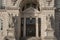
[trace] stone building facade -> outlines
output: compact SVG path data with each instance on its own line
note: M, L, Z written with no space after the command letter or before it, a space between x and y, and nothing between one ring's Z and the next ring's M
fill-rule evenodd
M0 0L0 40L60 40L60 0Z

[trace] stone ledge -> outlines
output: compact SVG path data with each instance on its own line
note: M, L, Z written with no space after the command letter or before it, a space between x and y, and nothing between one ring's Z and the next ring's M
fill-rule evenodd
M57 8L53 7L42 7L42 10L55 10Z
M4 9L11 10L19 10L21 8L17 7L7 7Z
M47 36L43 39L48 40L56 40L56 37L48 36Z
M6 12L6 9L0 9L0 12Z

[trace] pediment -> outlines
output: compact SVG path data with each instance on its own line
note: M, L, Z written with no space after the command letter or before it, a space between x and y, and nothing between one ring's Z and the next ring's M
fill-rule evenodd
M32 7L26 9L22 12L25 13L38 13L40 12L36 9Z

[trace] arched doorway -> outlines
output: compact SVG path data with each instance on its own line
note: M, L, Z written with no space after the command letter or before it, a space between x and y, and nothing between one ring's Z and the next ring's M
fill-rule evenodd
M19 6L21 6L21 12L22 10L21 17L21 38L26 37L27 39L33 37L40 37L41 35L40 36L41 32L41 24L40 26L41 22L41 18L38 17L40 10L39 6L39 2L37 2L37 0L32 1L32 0L31 1L27 0L24 1L20 3L23 4ZM37 15L38 18L36 18Z

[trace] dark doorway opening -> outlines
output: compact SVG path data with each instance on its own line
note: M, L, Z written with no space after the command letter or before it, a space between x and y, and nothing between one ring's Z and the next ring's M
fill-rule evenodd
M27 37L31 37L34 36L32 37L36 36L36 24L35 26L36 22L36 19L35 18L29 19L31 18L26 18L26 35Z
M36 37L36 18L26 18L26 37ZM38 18L37 22L38 20L38 34L40 38L41 36L41 18ZM21 18L21 37L23 37L24 31L24 18Z
M41 36L41 18L38 18L38 34L40 38Z

